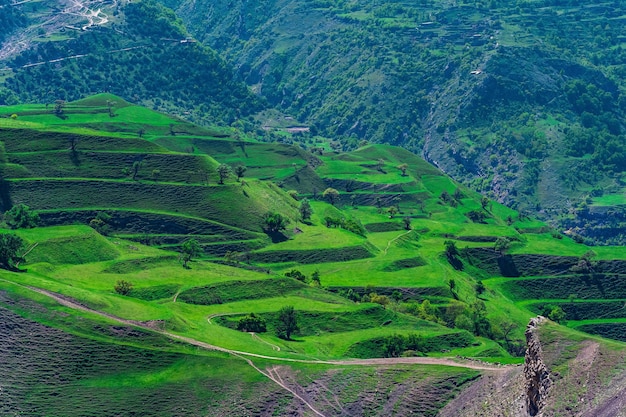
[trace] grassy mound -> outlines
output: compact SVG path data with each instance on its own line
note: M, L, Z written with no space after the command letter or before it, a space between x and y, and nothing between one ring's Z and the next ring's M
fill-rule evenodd
M409 258L405 259L401 259L394 261L390 264L382 269L383 271L388 272L393 272L403 270L403 269L414 268L422 266L427 265L427 261L423 258L418 256L418 257Z
M294 262L302 264L310 264L336 262L343 262L374 257L373 253L363 245L356 246L326 249L296 250L280 250L256 252L251 255L251 261L266 264L277 263Z
M77 233L59 237L47 237L54 234L47 231L45 236L36 236L36 230L20 232L27 239L37 245L26 255L26 261L30 264L45 262L55 265L69 264L73 265L104 261L116 259L119 255L119 250L106 239L88 227L77 229Z
M292 292L306 288L306 285L294 279L286 278L277 278L258 281L239 281L235 280L223 283L220 283L205 287L189 289L181 292L178 297L178 301L191 304L202 305L209 305L227 303L241 300L269 298L288 294Z

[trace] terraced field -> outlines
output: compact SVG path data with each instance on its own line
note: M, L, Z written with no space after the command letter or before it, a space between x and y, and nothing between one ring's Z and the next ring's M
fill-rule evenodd
M122 107L115 118L102 113L102 102L95 98L66 108L66 120L33 109L9 108L18 118L0 118L0 137L5 144L2 198L5 210L22 202L40 215L39 227L7 231L24 239L22 271L0 270L0 289L7 294L1 305L19 316L101 343L121 344L130 348L123 355L145 355L144 348L164 353L163 366L151 377L140 360L137 369L103 376L97 368L75 383L106 387L114 380L139 381L150 390L178 390L176 383L194 387L181 401L210 403L195 410L222 410L229 415L270 412L282 414L295 407L348 414L349 410L370 410L373 415L389 415L389 407L406 410L396 402L407 396L398 393L373 406L372 372L340 369L337 364L356 365L350 358L426 359L459 365L446 357L465 356L491 362L520 363L524 348L523 331L529 317L543 312L577 329L619 340L624 324L626 253L622 248L603 248L594 256L587 254L589 248L550 231L549 227L469 191L408 152L384 145L368 145L350 153L313 154L288 145L247 142L238 131L203 131L176 119ZM393 371L402 384L415 383L419 392L436 392L447 400L423 405L432 414L477 374L429 368L422 378L407 378L404 369L374 368L391 385ZM225 396L200 393L203 378L213 377L225 384L232 384L216 368L229 367L230 360L245 368L234 397L249 407L244 410L223 403ZM315 379L337 387L338 399L321 405L323 394L299 395L315 385ZM248 167L243 178L228 177L219 185L217 167L225 162ZM293 307L298 325L289 338L284 335L282 311ZM183 268L181 249L193 237L202 249ZM335 378L348 373L363 389L353 394ZM208 347L252 360L248 363L194 350ZM135 119L123 115L143 115L154 122L139 136ZM190 364L201 366L214 360L214 370L181 376ZM51 317L20 307L29 300L55 312ZM29 382L14 394L19 402L40 388ZM268 230L267 214L279 214L285 222L275 230ZM271 403L248 399L257 388L273 399ZM58 410L49 404L53 393L45 391L38 409ZM252 318L263 324L251 333L242 323ZM137 337L116 328L139 325ZM310 217L300 215L305 197L310 205ZM154 413L170 413L170 405L159 405ZM126 394L120 393L110 401L123 402ZM499 369L490 365L472 366L484 370ZM66 303L59 306L41 293ZM278 367L272 360L296 365ZM296 384L283 383L277 372ZM131 287L119 292L121 280ZM555 308L561 308L565 317L554 315ZM71 405L87 400L79 395ZM270 388L262 377L276 384Z

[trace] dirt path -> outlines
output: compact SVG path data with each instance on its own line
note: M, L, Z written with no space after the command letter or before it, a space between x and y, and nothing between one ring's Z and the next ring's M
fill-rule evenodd
M488 371L502 371L513 367L509 365L498 365L456 358L422 357L380 358L362 359L336 360L316 360L287 358L271 356L229 349L165 331L155 329L144 323L137 321L125 319L103 312L89 308L63 296L43 289L21 285L26 288L47 296L67 307L101 316L126 325L133 326L161 334L170 338L183 341L192 345L231 354L283 362L336 365L355 366L389 365L406 364L437 365L441 365ZM214 314L211 318L224 314ZM20 285L11 281L6 281L16 285ZM241 314L239 313L227 313L231 314Z
M279 346L273 344L265 340L260 337L254 332L249 332L249 333L253 339L257 340L272 347L272 350L276 351L280 351L281 350Z
M148 324L137 321L125 319L103 312L89 308L67 297L43 289L21 285L11 281L3 280L31 290L54 299L60 304L69 308L97 315L125 325L137 327L160 334L172 339L182 341L191 345L211 350L227 353L243 360L257 371L300 400L316 415L324 417L322 413L316 409L304 398L292 388L285 384L275 370L263 371L252 362L251 358L256 358L283 362L332 365L339 366L371 366L404 364L435 365L441 365L466 368L499 373L510 370L512 366L504 366L465 360L461 361L454 358L417 357L395 358L382 358L339 360L312 360L288 358L284 358L234 350L225 348L150 327ZM222 314L215 314L208 318L209 324L211 319Z
M410 231L405 232L391 240L387 243L387 246L384 251L384 255L387 255L387 253L392 243L399 239L400 238L412 232L412 230L408 230Z

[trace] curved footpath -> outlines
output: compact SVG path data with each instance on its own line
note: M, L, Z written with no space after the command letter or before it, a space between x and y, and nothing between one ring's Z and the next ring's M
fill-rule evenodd
M294 389L285 383L276 372L262 370L252 362L251 358L256 358L284 362L292 362L312 364L323 364L341 366L370 366L408 364L431 365L440 365L466 368L483 371L498 372L505 372L511 369L512 365L496 365L466 360L460 361L454 358L416 357L384 358L337 360L311 360L276 357L229 349L207 343L161 330L155 329L144 323L125 319L103 312L89 308L69 298L56 293L39 288L26 286L12 282L14 284L24 287L53 299L62 305L73 309L95 314L125 325L137 327L163 335L169 338L182 341L191 345L211 350L227 353L243 360L258 372L269 379L301 401L317 416L326 417L323 413L318 410Z

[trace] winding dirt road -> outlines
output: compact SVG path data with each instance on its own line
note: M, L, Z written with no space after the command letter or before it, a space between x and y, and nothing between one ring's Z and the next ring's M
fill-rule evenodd
M494 372L498 373L510 370L512 366L505 366L452 358L416 357L386 358L337 360L312 360L278 357L234 350L225 348L162 330L155 329L145 323L121 318L111 314L89 308L69 298L53 292L39 288L27 286L8 281L51 298L60 304L69 308L86 312L107 318L121 324L140 328L157 333L172 339L182 341L191 345L214 351L224 352L243 360L257 371L300 400L317 416L324 417L323 413L316 409L304 398L282 380L274 368L264 371L258 367L252 362L251 358L256 358L281 362L334 365L339 366L385 366L403 364L428 365L441 365L466 368L482 371Z

